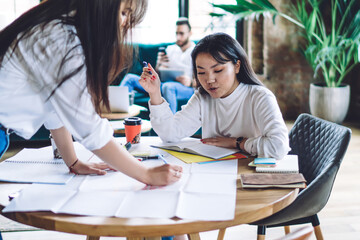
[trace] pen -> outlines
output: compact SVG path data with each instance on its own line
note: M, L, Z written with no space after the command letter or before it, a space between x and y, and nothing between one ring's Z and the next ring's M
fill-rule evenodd
M160 159L159 158L159 156L157 155L143 156L134 155L135 158L139 158L143 160Z
M159 159L161 159L165 164L169 164L168 163L164 157L160 154L158 154Z
M132 145L131 146L131 142L128 142L124 145L127 151L128 150L130 149Z
M9 201L10 201L16 197L19 196L20 192L19 194L19 190L18 192L14 192L8 195Z
M148 63L145 61L143 61L143 67L148 67ZM150 72L149 70L149 74L152 74L151 70Z

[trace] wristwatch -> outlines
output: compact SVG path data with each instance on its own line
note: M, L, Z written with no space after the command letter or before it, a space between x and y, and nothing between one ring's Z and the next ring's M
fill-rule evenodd
M237 149L242 150L240 147L241 142L243 141L244 137L238 137L236 140L236 145Z

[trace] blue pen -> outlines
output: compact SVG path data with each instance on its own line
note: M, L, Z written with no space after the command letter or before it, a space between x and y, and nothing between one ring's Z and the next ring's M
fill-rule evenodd
M143 61L143 67L148 67L148 63L145 61ZM149 70L149 74L152 74L151 70L150 72Z
M161 159L165 164L169 164L168 163L164 157L160 154L158 154L159 159Z

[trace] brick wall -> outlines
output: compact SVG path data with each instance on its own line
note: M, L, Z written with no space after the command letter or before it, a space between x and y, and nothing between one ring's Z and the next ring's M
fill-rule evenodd
M247 22L247 45L246 43L248 53L255 71L264 83L276 96L281 110L285 119L295 119L300 113L309 112L308 92L313 73L311 68L308 64L305 59L299 51L299 48L301 39L298 35L299 31L298 27L290 22L278 16L277 16L274 24L271 18L260 19ZM271 0L275 7L281 11L286 11L286 6L289 0Z

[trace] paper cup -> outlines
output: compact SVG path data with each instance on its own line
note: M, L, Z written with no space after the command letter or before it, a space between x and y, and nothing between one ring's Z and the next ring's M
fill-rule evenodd
M141 130L141 118L137 117L129 117L124 120L125 131L126 141L132 143L130 144L135 144L140 142Z

